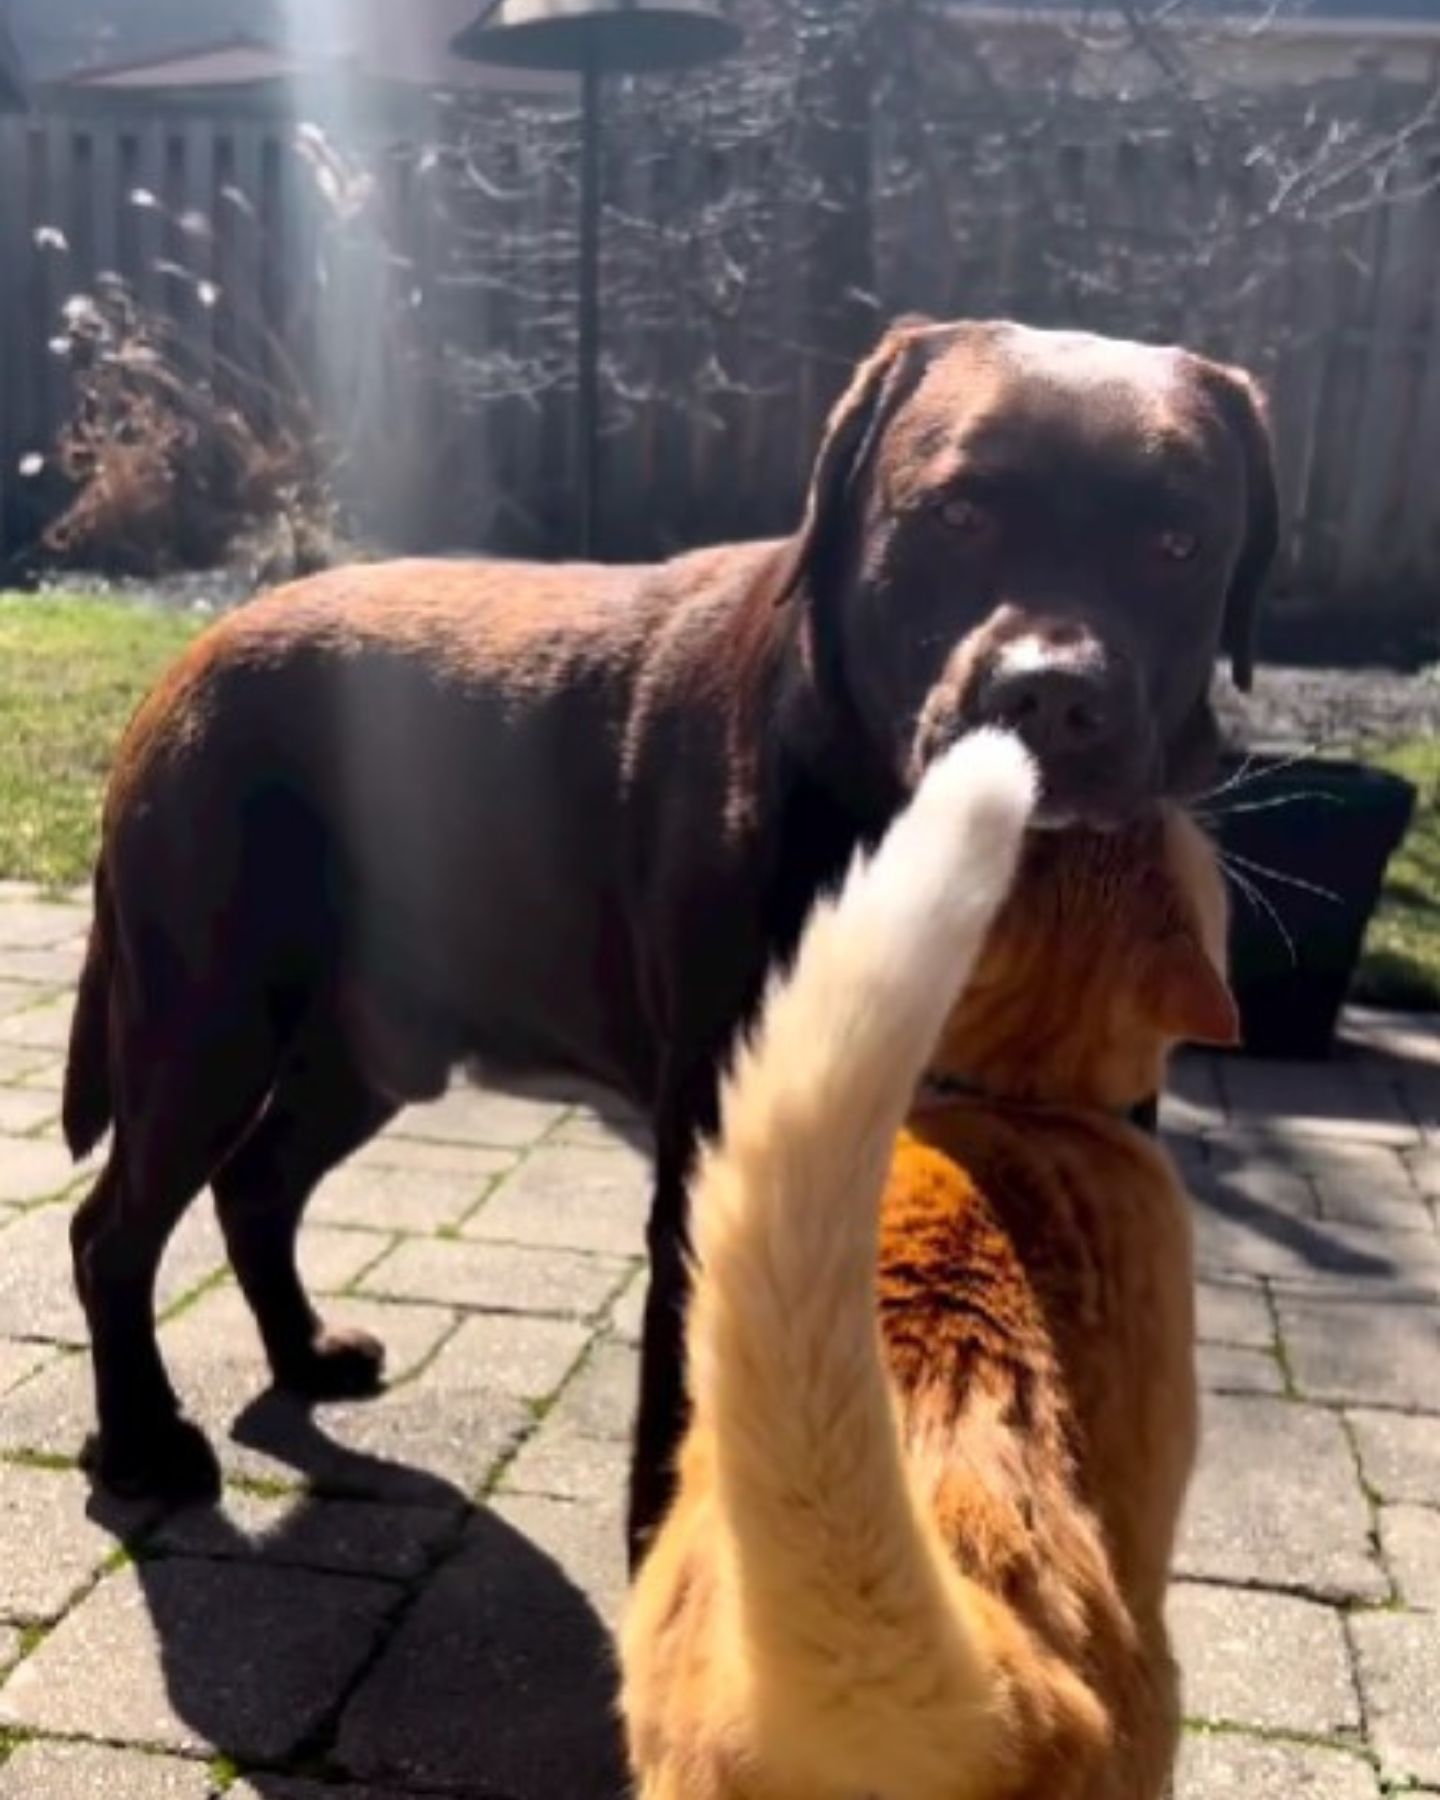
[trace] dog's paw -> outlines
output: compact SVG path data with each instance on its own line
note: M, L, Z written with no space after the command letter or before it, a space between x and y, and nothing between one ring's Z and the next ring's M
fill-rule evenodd
M217 1457L202 1430L178 1416L156 1421L141 1430L91 1435L82 1452L81 1463L95 1483L120 1499L155 1499L174 1505L214 1501L221 1492L221 1473Z
M274 1371L277 1384L290 1392L312 1400L363 1398L377 1393L383 1384L385 1349L382 1341L359 1329L328 1329L320 1331L304 1353Z

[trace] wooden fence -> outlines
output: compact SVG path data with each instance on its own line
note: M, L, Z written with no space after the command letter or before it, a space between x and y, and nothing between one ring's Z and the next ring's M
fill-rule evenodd
M55 490L32 472L71 405L68 367L51 349L66 298L113 270L172 321L207 372L247 368L308 391L336 447L343 485L372 534L401 546L482 544L508 553L563 553L573 514L573 158L519 141L478 181L439 180L435 158L394 151L376 161L370 194L297 154L291 126L262 116L153 115L95 107L0 120L0 503L10 544L32 532ZM1254 367L1271 390L1287 523L1285 586L1313 617L1368 615L1424 625L1440 621L1440 199L1434 138L1420 133L1389 161L1381 191L1343 186L1298 214L1262 203L1252 128L1199 142L1162 120L1110 104L1070 108L1028 131L974 115L926 138L920 159L900 118L877 121L875 197L866 230L875 328L893 311L999 314L1184 341ZM781 530L795 516L822 413L845 375L844 359L806 339L808 227L804 189L776 182L773 144L638 155L616 127L607 148L605 548L615 555L650 554L709 538Z

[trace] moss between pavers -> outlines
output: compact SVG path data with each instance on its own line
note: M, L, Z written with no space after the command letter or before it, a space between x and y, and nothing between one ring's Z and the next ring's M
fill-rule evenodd
M1260 1285L1271 1322L1273 1337L1271 1348L1281 1374L1283 1398L1299 1402L1302 1397L1291 1357L1283 1333L1276 1297L1271 1282L1262 1279Z
M203 1299L211 1293L230 1284L233 1279L229 1267L225 1266L214 1270L201 1278L190 1288L185 1290L165 1308L156 1311L157 1326L170 1323L194 1308Z
M79 1467L78 1459L60 1454L23 1448L0 1450L0 1463L18 1468L54 1472L71 1472Z
M526 1399L524 1403L530 1415L529 1422L491 1467L477 1494L477 1505L485 1504L495 1497L506 1475L528 1444L532 1442L569 1388L579 1380L603 1344L612 1340L603 1325L590 1336L555 1386L547 1395Z
M352 1232L358 1236L370 1236L376 1239L375 1253L354 1272L334 1293L335 1297L362 1298L359 1287L392 1253L401 1239L408 1236L422 1236L426 1234L401 1231L386 1233L363 1227L354 1227L338 1224L325 1229L338 1232Z
M223 1487L264 1500L281 1500L303 1497L308 1490L302 1478L290 1481L245 1475L230 1475L225 1480Z
M229 1755L217 1754L207 1763L207 1772L218 1793L222 1794L229 1791L241 1777L242 1772L240 1767Z
M1376 1760L1367 1742L1353 1734L1319 1734L1283 1728L1182 1716L1182 1729L1186 1734L1196 1737L1208 1737L1246 1739L1283 1746L1328 1750L1361 1757L1376 1768Z

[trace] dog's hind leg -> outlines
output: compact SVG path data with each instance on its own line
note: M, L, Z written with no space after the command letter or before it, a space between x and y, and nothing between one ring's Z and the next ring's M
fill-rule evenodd
M166 1243L187 1206L258 1113L273 1075L274 1039L268 1020L258 1015L241 1025L167 1034L165 1056L155 1056L152 1044L163 1040L121 1026L115 1130L106 1164L93 1190L73 1215L71 1237L76 1284L90 1327L99 1430L86 1455L99 1481L117 1493L151 1493L174 1499L206 1498L218 1489L218 1466L202 1432L184 1420L161 1358L154 1317L155 1280Z
M325 1014L304 1029L282 1069L269 1105L258 1126L214 1178L213 1189L231 1260L258 1324L276 1384L311 1398L333 1398L371 1393L379 1386L385 1352L379 1341L362 1331L327 1331L306 1294L296 1261L297 1234L306 1203L323 1176L388 1123L398 1108L365 1080L333 1018Z

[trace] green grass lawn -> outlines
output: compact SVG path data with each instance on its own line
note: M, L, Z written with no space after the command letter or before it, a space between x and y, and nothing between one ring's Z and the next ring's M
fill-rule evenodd
M54 889L84 883L90 872L97 812L112 749L133 709L156 676L202 625L195 617L86 597L0 596L0 877L32 880ZM1391 864L1384 905L1372 927L1356 996L1382 1005L1440 1008L1440 738L1366 752L1366 758L1414 780L1421 793L1409 838Z
M1365 958L1353 989L1355 999L1386 1007L1440 1010L1440 738L1427 738L1380 750L1361 750L1362 759L1406 777L1418 790L1415 811L1407 838L1389 865L1382 904L1367 935Z
M196 618L127 603L68 596L0 595L0 877L31 880L58 889L88 880L94 851L96 820L110 759L121 731L149 685L199 626Z

